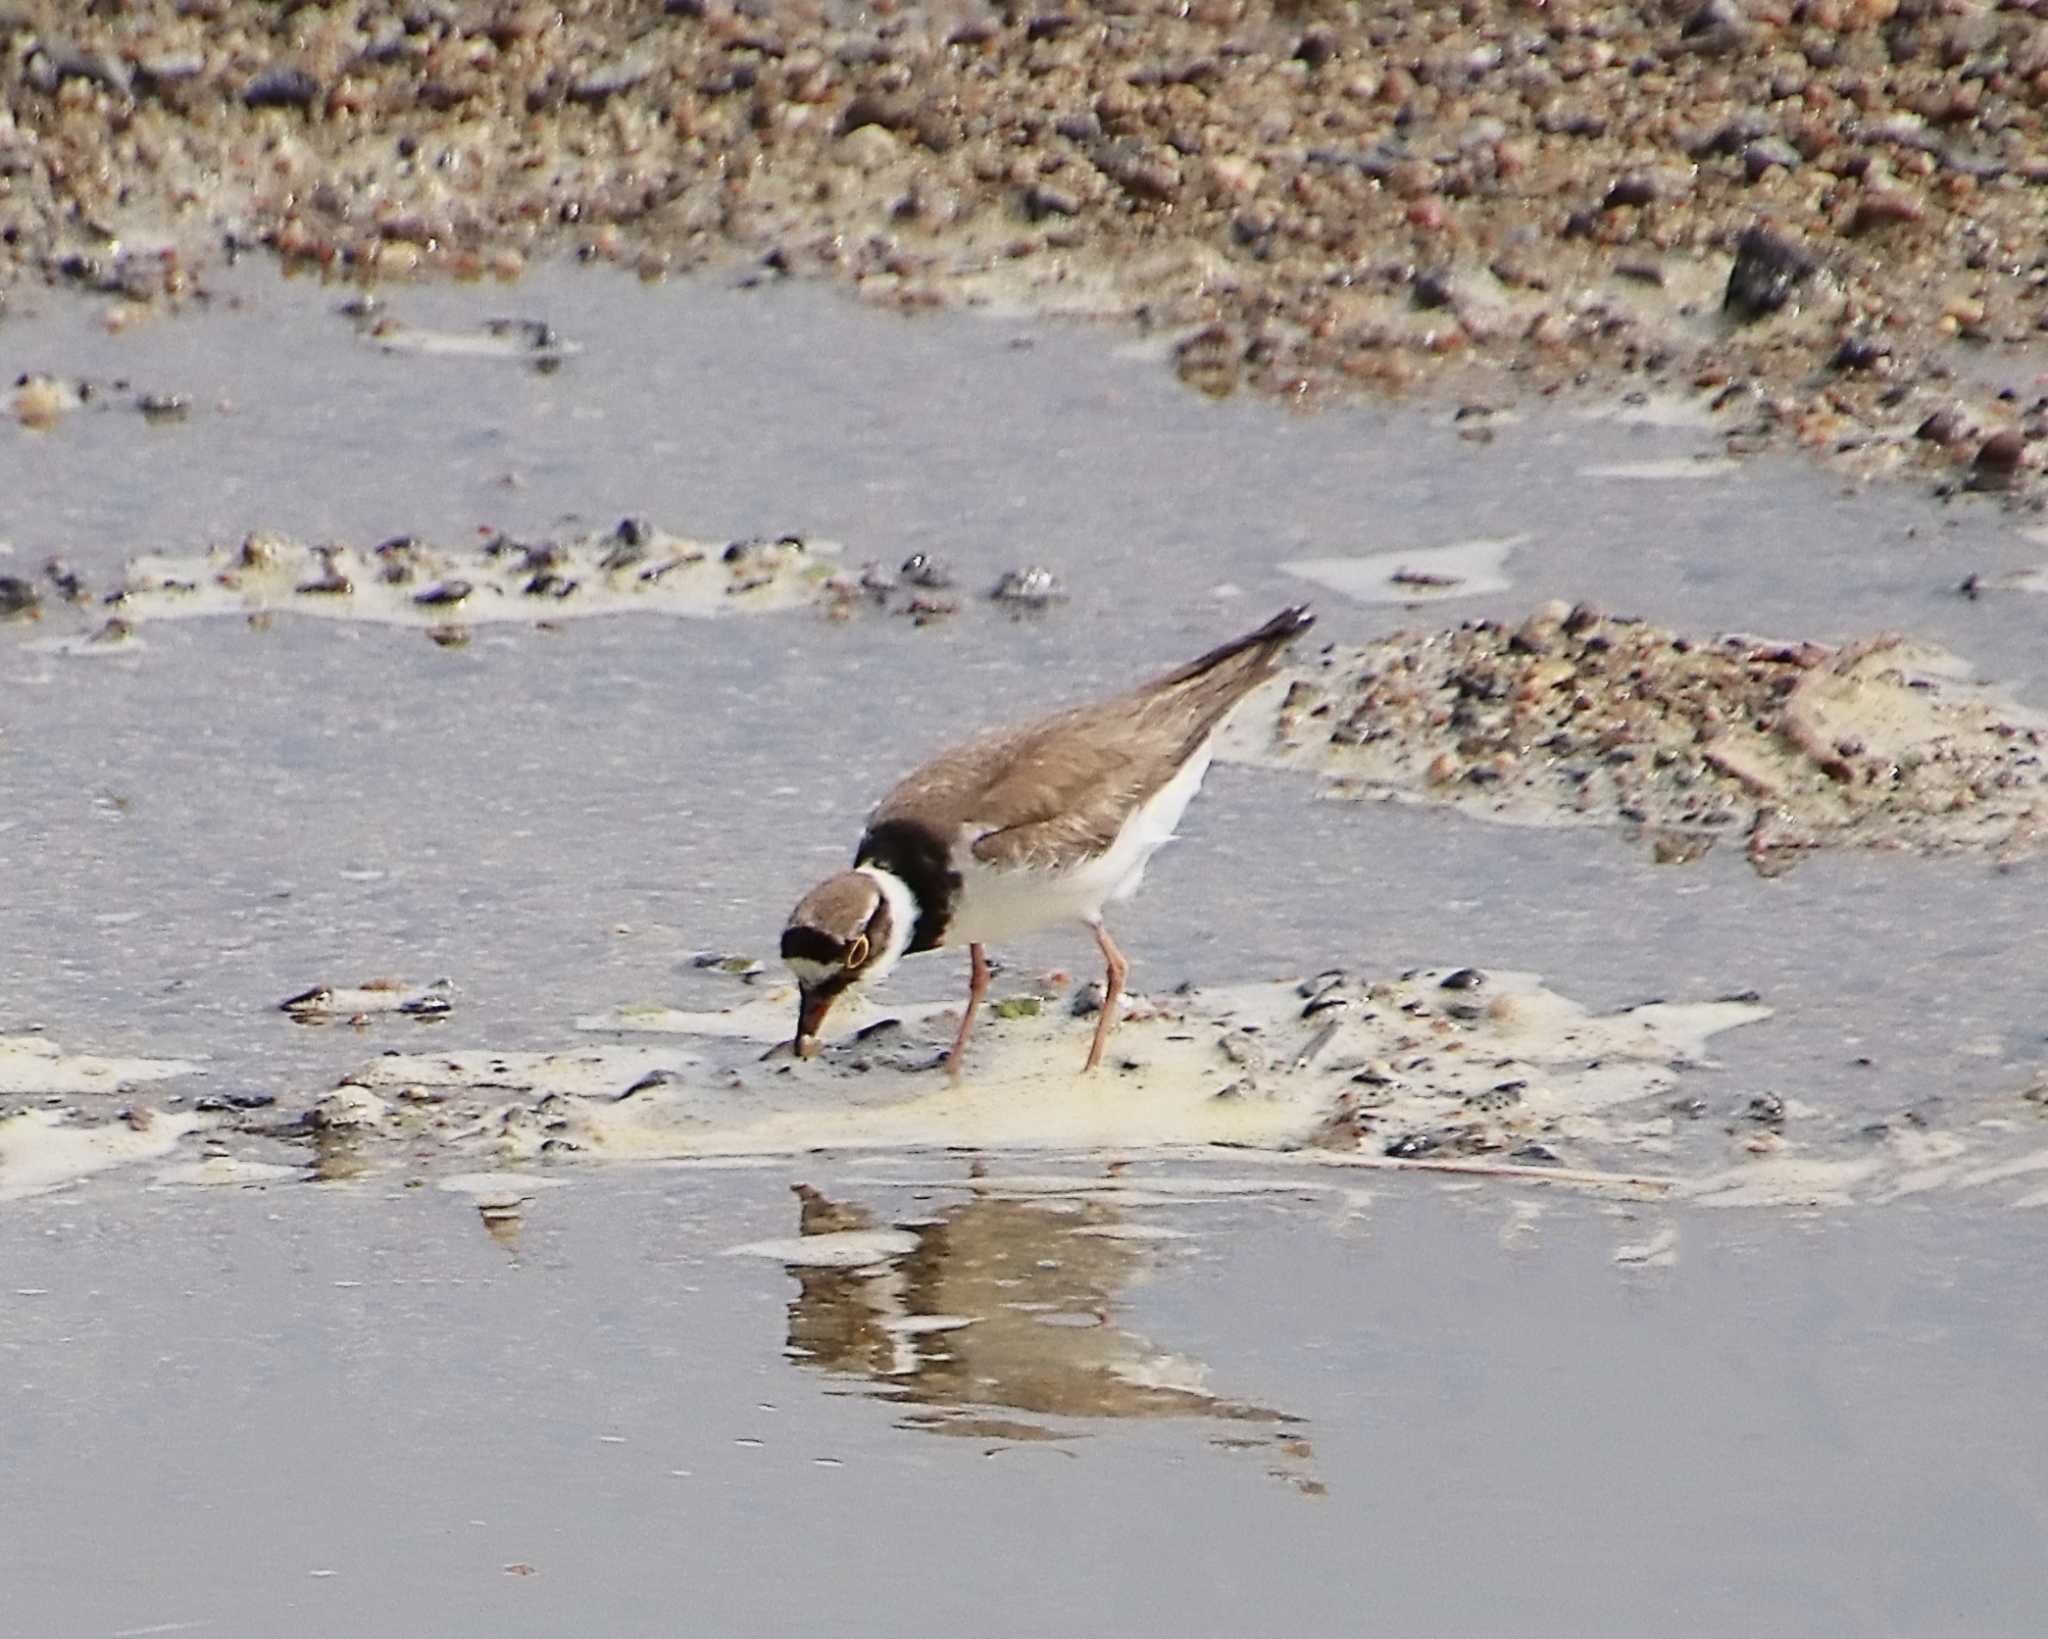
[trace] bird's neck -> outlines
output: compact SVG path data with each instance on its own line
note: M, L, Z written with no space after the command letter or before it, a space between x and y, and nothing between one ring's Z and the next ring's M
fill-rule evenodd
M943 945L963 883L944 834L922 820L898 817L870 826L856 855L856 869L870 869L893 876L907 891L916 916L907 950L915 953Z
M867 864L855 868L875 882L889 908L890 926L888 941L873 965L870 977L878 978L887 973L909 951L920 916L918 900L907 883L886 866Z

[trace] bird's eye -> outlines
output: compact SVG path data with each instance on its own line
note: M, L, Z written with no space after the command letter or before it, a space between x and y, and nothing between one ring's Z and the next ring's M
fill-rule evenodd
M871 946L867 935L859 935L848 950L844 963L848 971L856 970L865 964L869 957Z

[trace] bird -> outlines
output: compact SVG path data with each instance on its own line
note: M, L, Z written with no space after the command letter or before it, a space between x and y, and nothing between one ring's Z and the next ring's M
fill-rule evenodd
M1133 895L1154 852L1170 839L1210 765L1216 733L1239 702L1280 669L1280 656L1315 620L1310 608L1297 604L1261 625L1123 693L974 737L937 755L900 781L871 812L851 866L805 893L788 918L779 949L800 990L793 1051L803 1059L817 1053L821 1028L836 999L885 977L907 955L966 944L971 988L945 1068L957 1080L978 1007L990 983L986 945L1069 922L1092 930L1105 964L1104 996L1083 1071L1095 1071L1114 1023L1128 967L1103 921L1105 906Z

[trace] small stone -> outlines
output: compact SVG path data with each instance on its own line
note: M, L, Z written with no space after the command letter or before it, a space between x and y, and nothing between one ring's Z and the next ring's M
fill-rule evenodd
M242 93L243 104L251 108L281 108L306 109L320 96L321 86L312 75L299 68L272 68L260 72L245 84Z
M653 71L653 64L645 58L623 59L603 66L571 82L566 93L570 101L586 105L598 105L619 93L630 89L648 78Z
M136 60L134 67L134 86L138 93L158 94L198 77L205 68L205 56L197 50L182 51L162 51L144 55Z
M1144 144L1132 141L1098 143L1090 155L1099 170L1137 200L1147 203L1168 204L1177 199L1182 189L1182 178L1178 167L1153 153Z
M2027 448L2023 435L2015 429L2007 429L1985 438L1973 459L1969 483L1975 489L2000 489L2012 487L2026 462Z
M697 953L691 960L691 965L697 969L711 970L734 977L745 979L757 976L764 971L763 964L754 958L711 951Z
M942 559L930 554L919 552L904 560L900 570L902 580L910 585L935 590L949 588L953 583L953 575L950 566Z
M1339 54L1339 41L1335 32L1327 28L1315 28L1305 32L1295 47L1294 58L1304 63L1312 70L1322 69Z
M1935 411L1927 416L1915 430L1915 438L1946 448L1958 443L1972 429L1960 406L1950 405Z
M1790 143L1777 138L1764 138L1748 145L1742 152L1742 161L1745 177L1752 184L1759 182L1775 167L1789 171L1796 170L1802 163L1802 156Z
M1707 54L1718 54L1735 51L1748 42L1752 26L1735 0L1707 0L1688 16L1680 31L1680 44L1690 50Z
M1797 246L1761 226L1753 225L1741 234L1724 295L1723 310L1747 323L1784 309L1797 288L1811 278L1818 268L1813 259Z
M915 123L915 111L908 105L867 92L854 95L843 111L837 129L842 136L867 127L878 126L893 131L911 128Z
M76 48L60 48L49 57L49 76L58 82L72 78L98 85L117 94L126 95L130 89L130 74L124 64L112 57L95 52Z
M1851 371L1866 371L1878 369L1888 363L1891 353L1890 345L1866 335L1852 334L1844 337L1833 356L1832 363L1836 368Z
M1646 173L1633 173L1617 179L1610 186L1603 200L1603 209L1639 207L1651 204L1659 197L1659 186L1656 178Z
M1872 190L1864 195L1852 211L1845 230L1850 237L1860 236L1889 226L1919 222L1924 214L1919 203L1909 195L1891 190Z
M1072 217L1080 213L1081 207L1080 201L1070 193L1040 184L1035 184L1024 190L1023 205L1026 216L1035 223L1049 216Z
M990 594L993 600L1030 607L1041 607L1066 599L1066 587L1050 569L1039 565L1004 572Z
M32 612L40 601L39 593L31 583L19 577L0 575L0 618L20 616Z
M79 603L88 601L90 595L81 575L62 558L52 557L44 564L44 573L59 594L68 602ZM5 612L5 599L0 597L0 612Z
M1225 397L1235 390L1241 378L1244 348L1236 334L1226 324L1214 323L1182 339L1175 347L1173 356L1175 372L1181 381L1212 397Z
M1746 109L1738 112L1706 138L1692 145L1691 152L1695 157L1728 156L1739 154L1747 147L1769 136L1772 130L1770 117L1758 110Z
M1455 293L1448 272L1441 269L1431 269L1418 273L1413 281L1412 298L1415 306L1426 310L1447 307L1454 303Z

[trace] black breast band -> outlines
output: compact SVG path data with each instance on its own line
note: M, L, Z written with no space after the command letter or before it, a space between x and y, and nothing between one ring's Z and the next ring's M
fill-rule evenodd
M948 845L931 828L913 820L891 819L872 827L861 840L854 865L871 865L889 870L906 884L916 901L918 913L907 952L921 952L941 946L963 884L961 874L952 867Z

